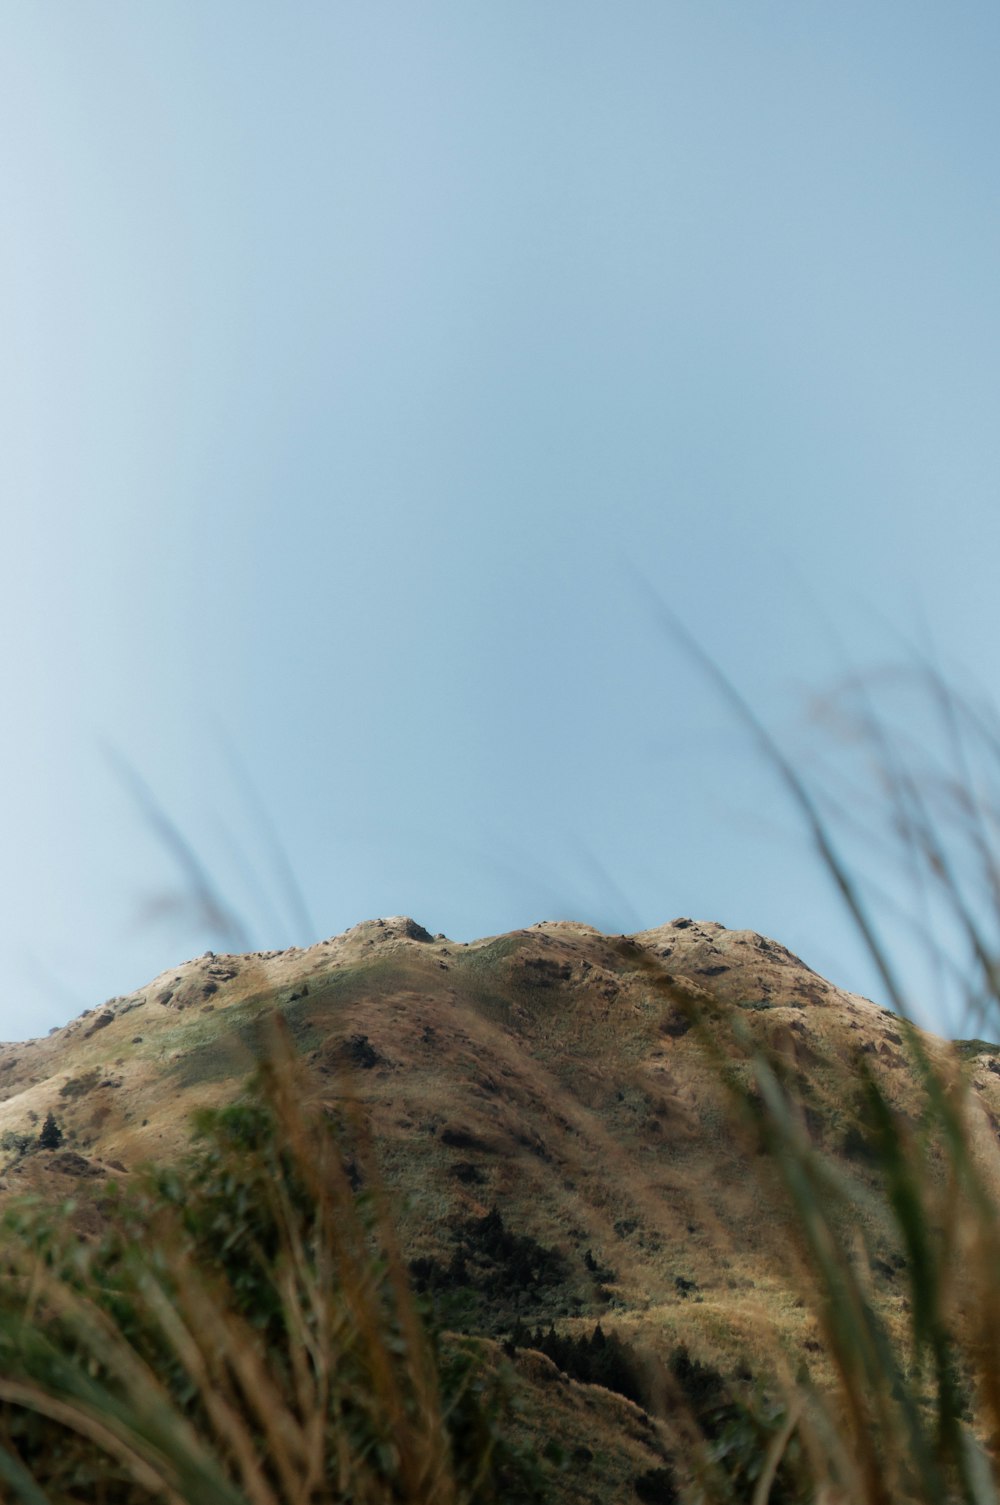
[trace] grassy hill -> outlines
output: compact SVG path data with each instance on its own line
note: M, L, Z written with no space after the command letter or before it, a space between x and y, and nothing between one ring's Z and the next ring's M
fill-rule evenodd
M782 1153L793 1141L831 1180L828 1227L889 1339L905 1348L912 1321L911 1253L886 1180L884 1113L901 1141L919 1140L926 1190L946 1192L954 1167L945 1135L928 1127L928 1071L949 1084L984 1186L995 1189L1000 1096L1000 1049L978 1040L957 1048L917 1031L871 1001L837 990L774 940L684 919L632 936L606 936L583 924L551 923L466 944L431 935L409 918L368 921L306 950L195 958L39 1040L0 1048L0 1198L75 1199L73 1217L84 1238L101 1230L103 1189L142 1163L176 1161L188 1143L192 1113L233 1101L267 1043L275 1010L284 1019L356 1181L366 1138L418 1292L445 1331L481 1336L498 1366L505 1346L527 1400L512 1429L539 1458L552 1496L594 1501L670 1498L693 1474L691 1424L719 1452L707 1415L739 1394L757 1417L738 1445L765 1447L753 1432L794 1382L834 1391L842 1380L830 1342L828 1293L816 1289L815 1250L780 1171L766 1097L778 1083L788 1115ZM64 1135L57 1150L38 1148L38 1128L51 1111Z

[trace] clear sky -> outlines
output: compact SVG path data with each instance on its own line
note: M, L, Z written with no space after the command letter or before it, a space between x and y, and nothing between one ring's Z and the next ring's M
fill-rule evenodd
M548 918L578 918L619 932L687 914L771 933L844 986L875 987L778 788L712 690L657 626L642 576L731 674L767 722L798 748L803 697L851 663L882 662L895 629L921 634L989 694L996 684L1000 357L1000 12L993 3L875 0L516 0L440 3L73 2L6 6L0 18L0 462L4 733L0 747L0 1037L34 1035L206 948L231 944L202 924L173 823L255 947L303 943L397 911L461 940Z

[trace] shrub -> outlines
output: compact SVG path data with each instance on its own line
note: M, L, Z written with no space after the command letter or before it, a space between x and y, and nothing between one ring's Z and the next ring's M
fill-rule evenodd
M41 1148L48 1150L53 1150L59 1148L63 1142L64 1135L51 1110L47 1114L38 1136L38 1143Z
M21 1157L39 1142L37 1136L7 1129L0 1134L0 1150Z

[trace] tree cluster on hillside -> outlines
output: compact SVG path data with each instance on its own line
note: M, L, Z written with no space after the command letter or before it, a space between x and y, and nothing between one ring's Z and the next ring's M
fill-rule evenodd
M530 1348L545 1354L567 1375L584 1383L599 1384L628 1398L643 1406L650 1405L649 1387L642 1365L634 1349L613 1332L605 1333L599 1322L589 1335L582 1332L576 1335L557 1332L553 1324L545 1331L540 1327L531 1330L519 1321L506 1343L507 1351L513 1355L518 1348Z

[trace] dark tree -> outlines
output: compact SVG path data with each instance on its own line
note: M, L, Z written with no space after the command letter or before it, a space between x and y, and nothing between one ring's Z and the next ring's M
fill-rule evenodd
M52 1150L59 1148L63 1141L63 1132L56 1120L51 1110L47 1114L39 1135L38 1143L42 1148Z

